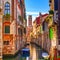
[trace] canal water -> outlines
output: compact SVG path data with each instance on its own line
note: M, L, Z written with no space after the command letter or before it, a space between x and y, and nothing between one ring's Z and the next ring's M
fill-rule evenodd
M32 60L45 60L42 56L43 51L44 52L41 48L37 46L32 44L31 46L30 44L31 56Z
M42 57L42 49L41 49L38 47L34 45L30 45L30 49L31 55L29 60L44 60ZM21 56L20 52L18 55L17 53L17 56L10 58L6 57L8 58L3 58L3 60L26 60L26 58Z
M3 60L26 60L26 58L21 56L21 54L16 55L18 56L12 57L7 57L5 58L4 56Z

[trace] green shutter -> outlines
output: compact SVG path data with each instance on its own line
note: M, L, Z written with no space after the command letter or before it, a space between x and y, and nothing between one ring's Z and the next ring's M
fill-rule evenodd
M49 30L49 38L52 39L53 37L53 29L51 27Z
M10 26L5 26L5 33L10 33Z

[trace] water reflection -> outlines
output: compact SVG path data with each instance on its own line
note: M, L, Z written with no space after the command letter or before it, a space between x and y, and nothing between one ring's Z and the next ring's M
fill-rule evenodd
M2 60L2 58L0 58L0 60Z
M42 54L44 51L40 48L42 47L37 46L32 44L31 46L30 44L30 51L31 55L30 55L32 59L33 60L44 60L43 56L42 58Z
M7 58L3 58L3 60L26 60L26 58L22 57L19 53L17 56L8 58L7 56Z
M30 45L30 58L28 59L33 60L44 60L42 56L43 51L44 52L41 48L36 46L37 45ZM3 60L26 60L26 58L22 57L20 53L18 55L12 58L3 58Z

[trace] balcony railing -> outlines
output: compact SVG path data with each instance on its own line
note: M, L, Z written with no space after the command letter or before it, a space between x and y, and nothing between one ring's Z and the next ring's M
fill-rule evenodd
M10 14L5 14L7 15L3 15L3 22L9 22L10 20Z
M12 40L13 38L13 34L4 34L3 37L4 35L3 39L6 40Z

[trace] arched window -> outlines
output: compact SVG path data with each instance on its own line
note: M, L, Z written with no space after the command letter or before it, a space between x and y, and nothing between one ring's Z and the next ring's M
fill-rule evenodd
M5 9L4 13L6 14L10 14L10 5L7 1L5 5Z

